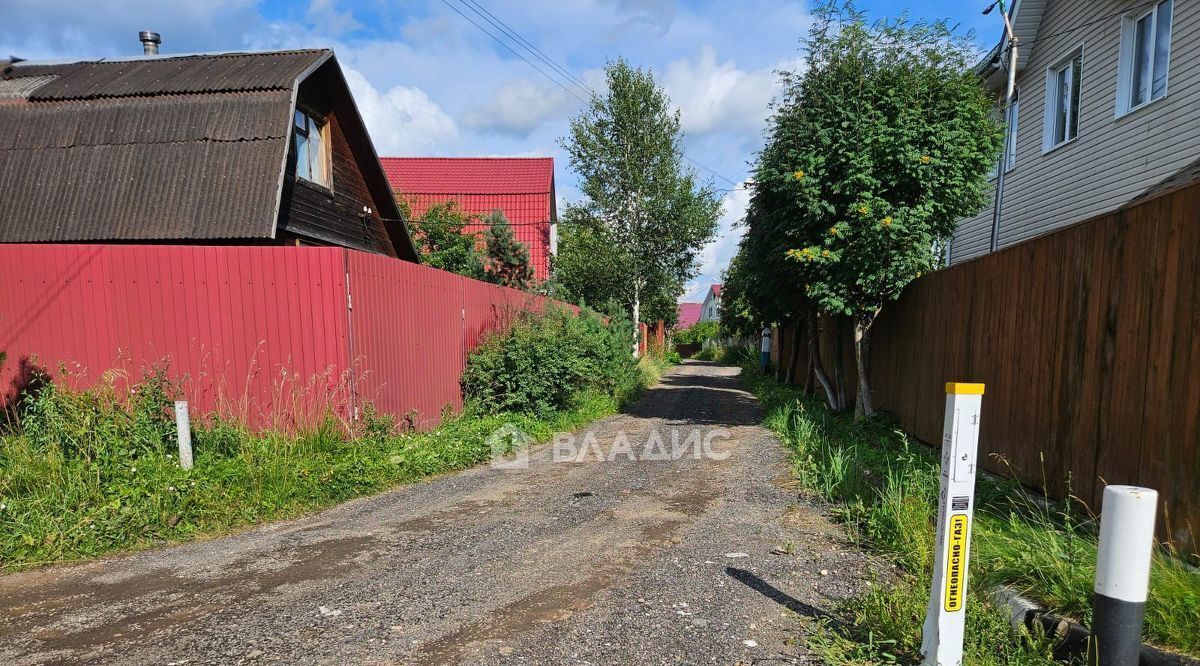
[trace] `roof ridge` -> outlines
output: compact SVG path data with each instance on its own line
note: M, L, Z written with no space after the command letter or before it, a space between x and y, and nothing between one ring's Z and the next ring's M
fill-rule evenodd
M61 66L79 64L103 65L133 62L158 62L188 59L248 57L260 57L297 54L314 54L332 52L332 48L289 49L262 51L238 51L202 52L149 56L141 55L102 57L87 59L62 59L22 60L8 64L14 70L31 67Z

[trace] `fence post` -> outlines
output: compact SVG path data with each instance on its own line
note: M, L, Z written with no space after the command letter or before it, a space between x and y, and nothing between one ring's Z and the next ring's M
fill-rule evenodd
M1154 530L1157 506L1157 492L1151 489L1124 485L1112 485L1105 488L1101 507L1100 532L1093 602L1094 606L1093 625L1089 643L1089 664L1101 666L1113 666L1138 663L1154 539Z
M193 466L193 455L190 431L190 420L187 401L175 401L175 415L178 437L178 448L180 465L183 470L190 470Z
M984 384L946 383L946 398L941 456L941 468L935 561L930 597L923 629L922 653L924 666L960 666L963 662L962 649L964 636L968 562L974 502L979 423Z

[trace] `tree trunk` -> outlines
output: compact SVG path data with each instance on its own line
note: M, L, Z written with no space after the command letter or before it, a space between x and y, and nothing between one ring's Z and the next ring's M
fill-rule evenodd
M640 329L640 286L635 283L634 288L634 295L632 312L633 320L633 340L632 355L635 359L639 357Z
M839 391L835 389L824 369L820 357L820 353L818 317L815 311L810 311L807 316L808 322L808 349L813 375L821 385L831 410L837 412L842 410L843 402Z
M834 380L837 397L836 403L838 412L845 410L847 403L844 361L845 357L844 348L844 328L842 324L843 317L838 316L833 320L836 329L835 334Z
M870 418L876 416L868 376L868 367L870 352L870 320L855 318L854 326L855 354L858 384L855 414L857 418Z
M792 384L796 384L796 375L798 358L801 347L800 338L801 340L801 323L798 319L794 321L792 328L792 336L791 355L789 362L787 377L787 383Z

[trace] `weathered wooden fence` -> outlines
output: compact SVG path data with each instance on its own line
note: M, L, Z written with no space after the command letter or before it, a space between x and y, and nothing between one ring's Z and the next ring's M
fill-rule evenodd
M1017 477L1062 498L1070 493L1098 509L1104 484L1132 483L1157 488L1164 503L1159 526L1182 546L1195 551L1200 525L1200 185L1193 185L917 279L897 302L888 305L874 326L870 373L877 405L896 416L906 431L926 442L937 443L941 437L945 380L986 383L980 446L988 470ZM833 366L837 335L842 335L848 395L854 396L853 364L847 330L826 324L821 352L827 369ZM781 364L789 363L791 331L785 329L778 342ZM802 346L798 374L803 376L806 360Z
M467 355L487 331L507 326L519 311L544 308L551 300L395 259L334 247L219 247L132 245L0 245L0 348L9 358L0 372L0 402L11 397L36 366L74 384L94 384L105 372L118 388L127 388L147 366L166 362L172 376L180 379L195 414L216 411L254 424L290 427L307 424L329 412L350 417L367 403L423 428L437 422L443 410L462 407L459 380Z

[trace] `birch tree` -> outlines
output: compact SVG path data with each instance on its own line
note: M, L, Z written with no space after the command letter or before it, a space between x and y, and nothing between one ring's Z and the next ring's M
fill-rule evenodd
M699 184L693 170L685 166L679 113L649 72L620 59L606 65L607 92L593 97L583 111L571 120L569 136L561 140L573 170L579 175L583 200L580 209L605 227L605 236L613 245L613 255L621 266L613 272L621 281L634 323L643 321L642 305L649 300L661 300L665 290L676 288L694 274L698 251L714 237L721 209L719 200L710 184ZM634 353L637 349L635 328Z

